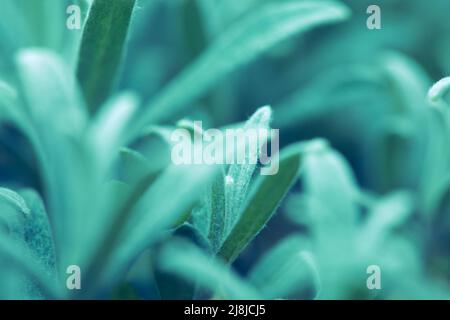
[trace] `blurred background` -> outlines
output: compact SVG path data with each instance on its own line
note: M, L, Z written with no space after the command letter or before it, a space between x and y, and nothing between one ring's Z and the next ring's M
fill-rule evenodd
M450 219L447 202L442 202L438 209L430 209L430 192L440 186L442 178L448 174L450 144L445 132L436 133L432 114L428 111L427 92L433 83L450 74L450 0L342 0L352 11L352 17L344 22L320 27L299 36L287 40L225 78L202 98L197 100L186 111L166 124L173 124L181 118L203 121L205 127L219 127L246 120L259 106L271 105L274 111L273 128L280 129L281 148L294 142L320 137L328 140L348 161L359 186L368 195L382 196L398 190L412 191L417 204L413 218L406 228L405 237L412 238L427 276L443 285L448 285L450 278ZM263 4L279 0L140 0L134 14L125 57L116 90L133 90L144 101L148 101L172 79L191 63L231 25ZM70 4L79 3L85 18L88 1L62 0L1 0L0 39L0 79L14 83L16 77L13 60L17 50L28 47L47 47L59 53L74 67L76 60L76 49L82 31L64 29L66 17L65 8ZM31 148L18 131L7 123L0 125L0 185L12 188L31 187L40 190L40 180ZM284 202L277 215L235 263L236 270L244 276L254 260L281 238L295 230L307 233L306 222L308 218L297 213L302 209L301 193L302 186L298 184ZM382 29L370 31L366 25L368 6L374 4L380 6ZM421 219L421 215L434 210L433 219ZM42 5L36 11L36 1Z

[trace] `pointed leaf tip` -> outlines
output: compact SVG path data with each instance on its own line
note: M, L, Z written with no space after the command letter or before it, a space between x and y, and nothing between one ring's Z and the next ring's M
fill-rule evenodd
M2 199L6 201L19 209L23 214L28 215L31 213L31 212L25 201L22 196L21 196L17 193L11 190L4 188L0 188L0 199Z
M272 108L269 106L264 106L260 108L251 116L249 122L258 123L262 124L267 126L269 123L271 119L272 115Z
M428 92L428 98L430 102L437 102L443 98L450 90L450 77L445 77L437 82L432 86Z

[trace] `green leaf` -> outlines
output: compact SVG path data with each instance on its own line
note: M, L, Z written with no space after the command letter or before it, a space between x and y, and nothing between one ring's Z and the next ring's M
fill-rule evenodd
M191 140L192 139L196 136L198 137L202 137L204 134L203 129L196 124L196 123L189 120L184 119L177 122L177 127L180 128L188 130L191 136Z
M161 237L181 218L200 198L206 185L210 182L216 171L214 166L179 166L169 166L150 186L143 190L133 190L129 198L113 217L105 231L98 235L99 244L92 255L92 261L89 270L90 277L87 282L92 281L92 286L102 286L116 282L142 250L148 247ZM176 194L176 201L173 200Z
M94 113L106 99L114 86L119 67L124 51L124 46L126 39L131 18L135 4L135 0L94 0L92 5L84 28L79 55L77 74L78 79L81 85L84 96L91 113Z
M258 234L268 221L276 210L279 204L296 179L300 168L300 154L301 150L298 145L292 145L281 152L278 173L271 175L260 176L256 182L254 188L238 221L224 242L218 254L226 261L232 262L254 237Z
M426 98L427 92L431 82L428 76L421 66L412 59L405 55L398 52L387 52L383 54L380 63L386 74L387 78L392 94L396 101L395 107L396 111L408 115L409 112L419 112L423 111L422 105L423 106Z
M157 283L161 299L166 300L172 300L176 299L187 300L194 300L197 292L196 284L177 277L172 274L160 269L157 263L155 270L155 279ZM206 252L210 252L210 249L208 241L195 227L187 223L185 223L179 227L174 231L172 236L186 240L194 244Z
M7 83L0 80L0 120L7 120L11 121L11 120L19 122L16 117L17 117L16 113L17 113L16 109L17 103L17 94L16 90Z
M22 94L25 102L27 114L30 118L36 139L32 140L38 159L44 186L44 190L48 205L48 211L54 232L56 247L60 265L60 272L64 272L66 265L79 258L74 256L82 255L82 250L90 240L92 234L89 230L99 227L94 223L86 223L102 215L92 215L91 212L96 210L102 198L101 178L95 168L94 164L97 160L97 154L84 140L88 126L88 116L80 95L73 75L63 61L56 55L46 50L31 49L19 52L17 59Z
M349 10L342 4L331 1L298 1L293 2L271 3L264 6L235 24L220 37L189 67L176 78L152 101L148 104L140 118L136 120L137 124L134 129L138 135L140 130L151 122L166 120L175 114L182 112L192 101L203 94L222 78L243 65L250 62L269 49L282 41L299 33L306 31L323 24L341 21L349 17Z
M357 202L358 190L351 169L347 164L346 160L337 152L331 149L326 141L318 139L310 142L305 145L305 151L302 177L305 193L310 196L313 202L314 208L311 215L314 231L319 232L319 237L324 237L327 239L333 239L333 234L340 238L347 238L353 230L358 217Z
M111 163L119 149L126 141L126 129L138 106L138 99L133 93L123 93L109 100L99 111L91 124L90 133L90 142L91 140L93 145L92 147L99 156L100 166L107 169Z
M382 80L379 68L373 65L357 64L343 64L326 70L309 80L293 93L276 104L274 126L278 128L282 128L299 126L310 120L324 117L329 113L339 109L346 109L354 104L366 102L369 94L373 91L379 96L380 84Z
M171 242L164 247L158 258L159 267L167 272L174 274L193 283L197 283L202 287L211 291L226 299L256 299L261 298L255 289L247 284L235 274L225 265L220 262L220 261L206 255L199 249L187 242L178 240Z
M224 240L238 219L242 210L242 206L247 196L249 186L256 168L260 154L262 144L266 143L269 136L269 123L271 119L271 107L264 107L257 110L251 118L243 125L235 128L236 137L234 143L239 142L234 147L232 151L224 155L228 160L228 156L233 156L235 163L230 165L225 175L226 166L222 166L222 170L218 173L211 186L208 190L202 207L196 209L193 214L193 219L194 223L209 239L214 252L218 251ZM188 129L192 137L194 134L202 136L204 133L202 132L191 123L185 121L178 125ZM267 136L261 136L261 131L267 134Z
M441 105L434 105L427 108L425 132L427 141L423 154L422 163L421 185L420 185L423 213L430 215L434 214L439 200L439 189L447 178L450 168L450 151L448 147L450 144L450 120L449 113L446 107Z
M428 94L428 99L432 102L437 102L443 100L444 96L450 91L450 77L447 77L442 79L437 82L429 89Z
M156 127L154 126L147 128L141 137L133 144L132 149L135 152L139 153L139 157L136 153L133 154L141 159L139 160L135 157L134 161L129 157L128 157L126 152L122 154L122 161L130 160L130 166L132 161L133 162L144 170L143 166L148 167L148 172L158 172L167 167L171 162L171 151L172 143L170 140L170 135L173 130L173 127ZM143 162L147 162L146 166Z
M30 214L30 210L22 196L12 190L0 187L0 202L1 200L5 201L17 209L26 216Z
M206 223L208 224L206 232L214 252L216 252L221 246L224 234L225 222L225 194L226 182L223 170L220 171L214 180L206 196L206 204L207 208L204 208L205 214L198 217L202 220L207 220ZM204 221L199 222L203 225Z
M264 295L266 299L287 298L294 298L306 290L312 288L317 292L319 289L319 284L318 271L309 248L309 244L310 240L300 235L292 235L283 239L261 257L249 273L249 279Z
M223 31L231 24L248 12L254 7L262 4L260 0L220 0L218 1L202 0L197 1L202 16L202 20L209 37L210 38L214 38Z
M2 3L2 17L0 24L1 54L2 60L9 61L16 51L26 47L34 47L47 48L59 53L71 60L80 34L74 30L69 30L65 27L66 15L66 8L70 5L84 3L85 0L5 0Z
M17 0L6 0L2 2L2 19L0 19L0 34L1 42L0 46L2 50L0 54L3 59L10 59L10 55L14 52L19 48L28 44L30 41L29 31L26 25L25 19L20 18L19 10L17 6ZM20 37L16 37L19 33Z
M368 251L373 250L376 245L382 244L396 227L403 225L412 214L414 206L412 195L405 191L398 191L382 198L374 204L369 213L368 219L365 224L360 230L361 244L366 247Z
M411 146L414 142L416 128L414 128L414 123L404 116L391 116L388 121L384 125L378 141L377 156L380 166L378 176L378 191L384 193L397 189L406 188L411 185L408 168L404 160L411 156L410 152Z
M334 297L342 297L342 293L354 292L347 287L352 283L350 279L361 266L357 249L359 243L355 241L357 232L358 221L360 217L358 203L360 199L360 193L350 167L344 157L329 146L327 142L321 139L316 139L304 144L303 168L301 179L307 202L306 208L309 221L308 227L314 240L315 248L314 252L319 268L321 276L321 290L317 298L324 299ZM352 278L354 283L360 283L356 279ZM332 270L340 270L339 274Z
M52 231L49 223L48 216L41 198L35 191L26 189L19 192L23 197L30 208L30 214L25 221L24 226L24 240L29 248L34 253L41 264L45 269L49 275L56 275L56 271L55 267L56 263L55 250Z
M224 194L225 196L225 212L222 219L224 218L224 236L227 236L236 223L240 216L243 204L246 199L248 189L260 155L260 149L269 137L269 132L270 128L269 124L271 120L272 111L270 107L266 106L258 109L250 119L246 123L242 129L245 136L245 143L248 144L247 147L237 145L236 150L241 150L245 152L243 163L239 163L231 164L224 182L225 186ZM266 130L267 136L265 140L260 142L260 130ZM249 134L250 130L257 130L255 135ZM238 155L236 155L236 162L238 162Z
M23 0L16 0L19 10L23 13L29 39L28 46L43 47L47 47L55 50L62 49L63 41L67 41L68 39L64 37L66 29L62 26L65 26L65 10L67 5L64 0L60 1L50 0L33 1Z
M9 235L15 239L23 240L24 234L24 224L26 219L30 214L30 210L21 196L15 192L11 190L3 188L0 188L0 232L5 232Z
M0 124L4 122L11 124L23 133L33 145L37 154L42 156L43 151L42 151L38 136L30 118L27 113L23 105L20 101L18 92L8 84L0 80Z
M28 49L20 52L17 56L17 61L23 92L25 96L29 113L33 120L34 124L43 130L47 127L52 130L65 134L76 136L80 136L85 128L87 120L86 110L79 93L76 82L67 66L59 56L47 50L39 49Z
M48 274L48 272L35 257L34 253L24 246L23 243L13 239L5 234L4 232L0 232L0 267L2 267L2 273L0 276L0 283L6 283L6 279L2 278L8 275L8 272L3 273L5 271L3 268L13 268L21 272L21 279L29 281L35 285L43 296L49 299L64 298L64 294L54 277ZM15 292L12 298L17 299L28 294L27 292ZM15 291L17 291L17 282L14 286Z
M207 43L206 35L204 31L203 20L200 14L200 1L183 1L180 6L182 11L181 18L184 33L186 53L188 59L191 60L197 56L202 52L204 48Z
M226 166L224 166L214 181L206 196L205 206L194 213L194 220L197 226L207 234L213 248L214 252L218 251L224 240L231 230L239 218L242 211L242 207L247 196L249 186L258 162L262 145L268 141L270 128L269 123L271 119L271 107L262 107L256 111L252 117L241 127L235 127L236 139L238 143L230 153L224 157L233 156L235 163L230 165L225 175ZM196 131L192 127L191 134ZM268 136L260 136L262 132ZM198 131L197 134L204 134Z
M431 85L431 81L421 66L413 60L402 54L394 52L388 52L382 56L381 64L386 74L391 95L394 100L394 110L398 116L395 120L394 134L387 137L388 150L380 153L385 157L385 176L387 181L401 180L395 184L390 186L387 191L397 188L416 188L419 184L421 203L421 211L428 216L434 207L437 194L437 188L442 184L442 180L448 171L450 155L448 149L450 128L447 108L442 101L441 94L445 94L446 88L446 82L445 78L437 83L429 89ZM420 163L419 175L417 175L418 167L411 163ZM426 101L427 94L430 101Z
M143 155L139 152L135 150L127 148L122 148L120 151L120 156L119 160L120 164L120 179L130 185L135 185L151 172L151 164L149 160Z
M442 180L440 184L435 188L436 190L434 195L433 204L430 210L430 211L435 213L436 214L441 215L445 212L450 208L449 204L450 202L450 175L446 173L446 177L442 177Z
M40 198L34 191L28 190L23 190L20 194L8 189L0 188L0 222L5 223L7 228L6 232L12 240L11 245L24 248L18 248L24 255L26 250L30 250L27 254L33 256L29 258L39 265L39 270L44 272L48 277L55 277L56 273L55 264L55 254L52 236L46 213ZM2 207L5 202L10 208ZM0 228L0 234L5 231ZM13 243L17 241L17 245Z

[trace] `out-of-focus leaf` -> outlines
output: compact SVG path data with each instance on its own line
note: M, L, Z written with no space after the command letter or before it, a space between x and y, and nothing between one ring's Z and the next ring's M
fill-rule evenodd
M450 176L447 177L438 190L433 211L434 215L430 218L430 227L429 240L427 248L427 252L429 259L428 264L433 271L433 273L445 279L449 271L448 257L450 253L449 247L447 245L450 239Z
M27 49L19 53L17 57L17 62L27 103L28 109L36 125L43 128L49 125L54 129L62 133L76 136L81 134L85 128L87 117L85 108L78 91L75 79L70 75L72 74L60 57L47 50L37 49Z
M35 254L25 247L23 243L4 234L4 232L0 232L0 266L4 267L5 263L17 270L20 270L22 275L21 279L27 281L31 281L46 298L52 299L64 297L63 293L57 282L56 278L48 274L48 270L38 261ZM22 296L19 296L12 297L16 299L21 298L24 294L24 292L16 292ZM6 280L1 278L6 275L2 274L0 276L0 282L4 283Z
M342 21L349 16L349 10L342 4L330 1L303 1L295 2L272 3L264 6L233 26L210 46L202 56L174 80L152 101L147 105L145 110L137 121L136 130L140 130L150 123L165 120L169 117L178 113L194 99L200 96L218 81L228 74L242 65L251 61L264 52L278 43L296 34L326 23Z
M439 88L443 88L444 81L428 90L431 85L431 81L422 68L411 59L401 54L391 52L384 55L381 62L386 71L388 81L391 86L392 95L396 102L396 112L400 114L404 121L410 121L411 130L408 140L403 142L404 146L406 141L412 151L404 151L402 157L397 148L399 166L403 166L404 176L412 180L417 171L416 167L409 168L404 166L411 162L411 158L421 162L422 174L418 176L418 181L409 181L408 187L414 187L418 184L421 191L421 205L425 214L429 214L436 194L436 187L442 183L442 179L449 167L448 162L450 155L447 148L449 141L449 129L447 112L435 101L436 105L431 107L426 101L427 95L432 100L438 97Z
M14 207L18 209L19 211L25 215L29 215L30 214L30 210L22 196L12 190L4 188L0 188L0 201L5 201L10 204Z
M0 207L2 208L0 216L0 222L4 222L7 227L6 233L14 240L22 243L31 253L36 261L40 262L41 269L44 269L47 275L51 276L55 276L55 254L52 236L46 213L42 203L38 195L34 192L30 190L23 190L20 194L8 189L0 188ZM9 204L11 210L2 206L3 203Z
M76 82L73 75L57 55L46 50L34 49L19 52L17 58L21 87L21 92L24 98L27 112L31 118L32 126L36 133L36 138L32 141L38 158L44 184L46 198L48 202L49 214L54 233L59 259L60 267L64 269L67 264L79 259L78 255L83 255L84 242L90 242L90 228L97 228L96 224L86 222L98 217L89 213L96 210L102 197L100 185L102 181L97 172L93 170L96 154L82 139L86 135L87 123L87 113L82 100L77 89Z
M30 216L24 221L24 240L29 248L36 256L49 275L55 275L56 270L55 268L56 264L55 249L52 231L49 223L48 216L41 198L35 191L26 189L20 192L23 197L30 208Z
M191 139L194 138L195 134L197 137L202 137L204 133L203 128L199 127L196 123L189 120L183 119L177 122L177 127L187 129L190 133L191 135Z
M222 258L231 263L247 245L261 230L276 210L279 204L296 179L300 168L300 155L301 149L296 145L292 145L281 152L279 163L279 170L277 174L260 176L256 182L251 194L238 221L224 242L218 253Z
M19 11L16 0L6 0L2 2L2 13L3 17L0 21L0 34L1 42L0 46L2 50L0 54L3 59L8 59L11 54L16 50L22 46L26 45L30 40L30 38L26 24L24 20L19 18ZM17 34L20 34L20 37L17 37ZM7 53L4 57L4 53Z
M187 279L180 279L172 274L166 272L160 269L158 264L155 269L155 279L158 285L160 296L163 300L169 299L170 300L178 299L191 300L196 298L196 284L185 280ZM188 240L193 243L206 252L210 252L210 248L208 240L192 225L185 223L179 227L173 232L173 236Z
M420 187L423 212L427 215L433 214L439 200L439 190L447 177L450 169L450 152L449 148L450 142L450 120L448 110L438 105L428 107L428 112L425 119L426 129L426 142L422 165L423 169L421 177L421 185Z
M124 44L126 39L131 18L135 4L135 0L121 0L117 1L103 0L94 0L90 9L89 14L83 32L79 56L77 72L77 76L82 88L84 96L91 113L94 113L105 100L111 91L116 79L116 75L124 52Z
M371 209L365 225L360 231L361 245L371 250L377 245L382 244L382 241L386 240L394 228L402 225L410 216L413 211L413 199L409 193L400 191L389 195L377 201Z
M19 99L18 91L12 87L8 84L0 80L0 123L5 122L10 123L23 133L29 140L34 145L36 153L42 154L41 146L39 142L39 138L30 118L27 114L22 104Z
M115 283L119 277L130 265L139 253L157 240L190 208L198 201L206 185L210 182L216 171L215 166L185 166L181 165L168 167L153 183L147 190L137 190L138 194L131 193L130 198L118 211L103 233L98 235L99 245L93 253L93 259L90 267L93 286ZM108 269L104 270L107 265Z
M186 52L189 60L199 55L204 49L207 44L207 40L203 20L200 14L200 1L184 1L181 5L182 14L181 18L183 23L183 28L185 31L184 35L185 41Z
M428 109L427 120L427 129L424 170L421 192L423 199L423 209L427 215L435 213L438 208L442 191L447 183L447 178L450 168L450 152L448 147L450 144L450 113L444 99L450 87L450 78L448 77L440 80L431 87L428 92L428 99L431 105Z
M377 160L380 166L379 172L377 177L378 183L378 190L383 193L398 189L410 187L413 183L409 174L411 170L405 161L411 154L412 146L415 140L416 129L413 122L403 116L392 116L384 125L380 131L380 135L378 139Z
M173 127L152 126L145 130L142 136L133 144L132 148L143 155L142 156L149 160L150 170L152 172L160 171L172 163L171 152L173 144L170 140L170 136L173 131Z
M442 79L437 82L429 89L428 94L428 99L432 102L437 102L443 99L446 94L450 91L450 77L447 77Z
M47 48L57 52L71 61L75 53L75 49L80 33L75 30L70 30L65 27L66 13L66 8L70 5L81 5L83 11L84 8L83 4L87 1L83 0L42 0L38 1L32 0L4 0L2 3L2 9L3 17L0 22L0 42L2 61L9 61L16 51L28 47L34 47Z
M260 297L256 290L247 284L230 270L227 266L223 264L218 260L207 256L200 250L193 245L186 242L175 241L166 245L163 249L158 259L160 268L166 271L179 276L211 291L226 299L258 299Z
M131 93L124 93L107 102L105 106L101 108L93 121L91 129L91 140L93 144L93 148L99 156L100 166L108 169L108 163L111 163L120 147L126 142L126 128L137 109L138 101L137 97Z
M294 297L303 291L310 289L319 290L319 281L316 267L310 251L310 240L304 237L297 235L291 235L282 240L266 253L262 257L251 270L249 276L250 281L260 290L264 293L265 298L269 299Z
M313 230L319 232L319 237L323 236L327 239L334 239L333 235L347 238L354 229L358 216L356 201L358 192L353 175L344 158L329 147L327 142L323 140L314 140L307 145L303 162L303 173L302 175L306 194L312 197L317 211L313 214L311 214Z
M424 110L423 107L431 80L425 72L416 62L405 55L398 52L386 52L382 57L380 63L386 73L387 80L392 91L392 95L397 102L394 107L396 111L408 114L410 112L420 112Z
M381 78L380 71L372 65L357 64L351 65L344 64L333 68L328 69L314 78L280 102L275 110L276 114L274 125L279 128L297 126L309 120L325 115L329 112L338 108L346 108L352 105L356 101L364 101L368 98L369 89L363 90L363 86L371 89L379 94Z
M229 25L239 19L257 5L261 5L261 1L257 0L222 0L218 1L200 0L198 2L199 11L201 12L203 23L205 26L206 32L210 39L214 39L219 33L224 31Z
M140 180L151 172L151 165L148 159L139 152L135 150L127 148L122 148L120 151L120 157L119 161L120 169L120 179L129 184L133 185L139 182Z
M63 41L68 41L69 39L64 39L65 32L67 29L65 27L65 10L67 5L65 0L60 1L50 0L33 1L23 0L15 0L16 3L19 9L24 15L25 24L28 32L28 46L45 47L55 50L61 50L64 44ZM17 17L19 20L23 17Z
M11 121L16 115L17 99L17 94L16 90L7 83L0 80L0 120L7 120Z
M13 191L5 188L0 188L0 232L5 232L15 239L23 239L24 235L24 224L26 219L30 214L30 210L26 204L24 200L20 195Z

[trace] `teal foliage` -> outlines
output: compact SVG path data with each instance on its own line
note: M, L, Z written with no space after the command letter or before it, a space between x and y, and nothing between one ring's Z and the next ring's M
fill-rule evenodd
M369 0L1 0L0 35L0 299L450 299L450 104L450 45L447 0L422 1L378 0L382 15L382 29L370 31L366 26ZM279 168L275 175L262 175L261 148L272 141L273 135L252 143L253 149L237 144L233 152L245 149L245 163L221 164L176 164L171 161L174 129L183 130L190 147L198 140L211 139L208 129L280 130ZM77 265L82 269L81 290L69 290L66 285L69 265ZM67 6L80 6L81 30L66 29ZM366 282L372 265L381 267L382 289L371 291Z

